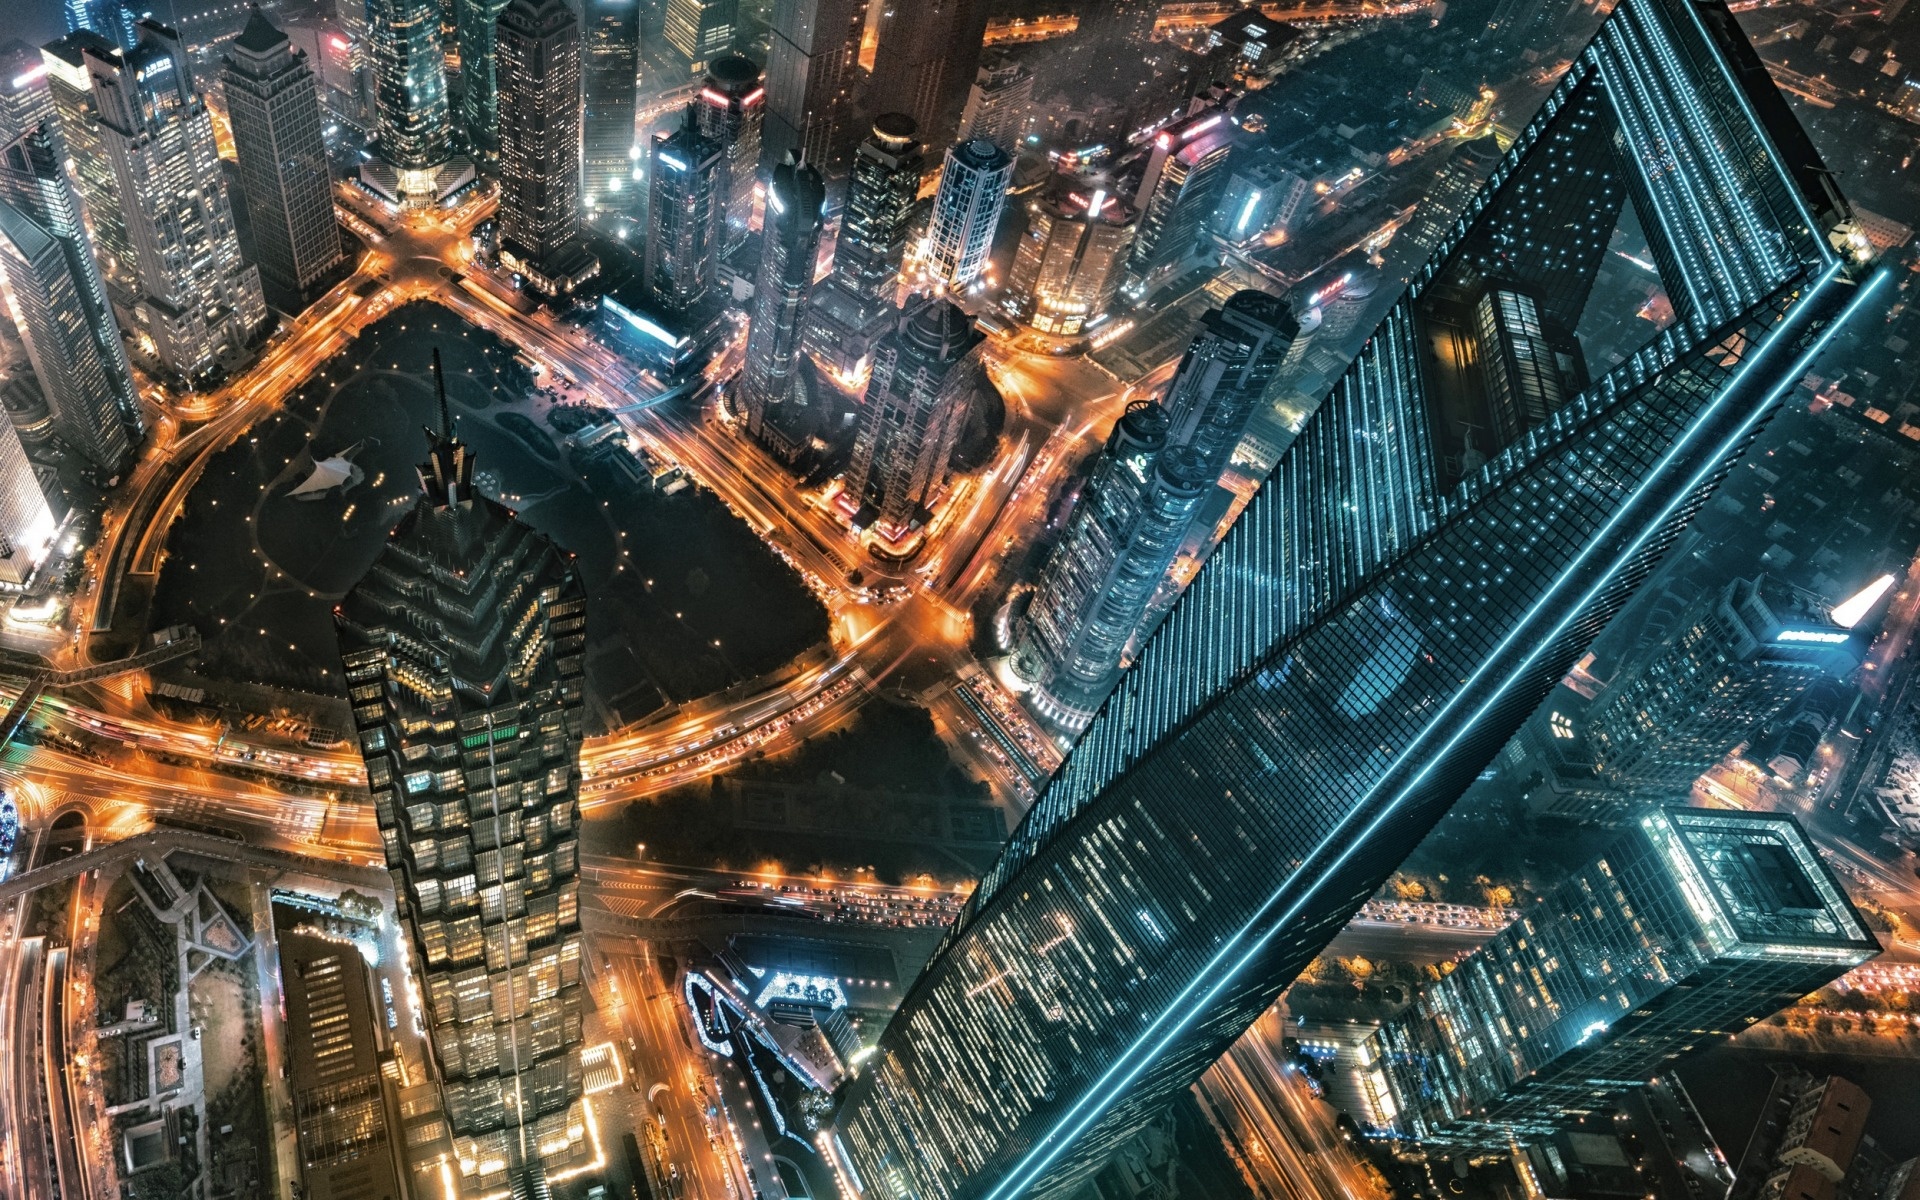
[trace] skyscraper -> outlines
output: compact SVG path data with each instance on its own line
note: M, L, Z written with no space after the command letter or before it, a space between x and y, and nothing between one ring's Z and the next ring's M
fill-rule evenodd
M142 19L138 46L123 55L90 45L83 49L99 115L101 140L115 171L138 284L137 314L161 364L183 380L199 379L251 344L267 318L258 269L242 258L205 100L194 85L186 47L171 29Z
M1426 1142L1506 1147L1512 1138L1551 1134L1665 1070L1674 1059L1704 1048L1789 1005L1878 954L1881 949L1794 818L1785 815L1672 808L1644 813L1603 856L1576 872L1374 1034L1361 1052L1363 1079L1380 1118L1399 1132Z
M367 19L373 74L378 158L362 164L362 180L394 203L413 208L430 204L449 195L473 179L472 163L453 153L438 0L367 0Z
M501 263L527 280L535 290L551 295L567 294L598 273L598 262L581 241L581 40L578 20L564 0L511 0L500 16L496 40L499 122L499 252Z
M1218 482L1301 329L1284 300L1249 288L1234 294L1221 308L1206 313L1162 400L1171 417L1169 443L1194 447L1208 483Z
M870 368L873 345L891 328L916 198L924 163L923 147L916 141L913 120L903 114L881 114L853 158L851 177L829 280L816 294L806 334L808 352L844 388L857 391L864 386Z
M1213 215L1226 181L1226 163L1233 146L1227 108L1232 98L1216 95L1194 100L1190 115L1156 134L1134 202L1142 214L1129 268L1131 294L1143 296L1168 278L1195 249L1206 221Z
M1839 325L1882 290L1883 276L1859 285L1831 241L1849 210L1723 3L1624 0L1568 69L1471 208L1313 415L1108 699L912 986L841 1106L834 1145L871 1200L1067 1195L1220 1055L1380 885L1477 775L1629 596ZM1547 290L1551 316L1574 328L1628 197L1649 235L1678 319L1512 444L1483 443L1478 466L1462 454L1469 431L1485 427L1486 390L1428 354L1488 276Z
M848 141L859 45L868 0L774 0L769 25L765 156L775 162L788 153L817 166L829 177L836 177L845 169L843 141Z
M455 33L460 62L460 117L473 159L484 167L493 164L498 152L499 88L499 65L497 59L498 22L510 0L452 0Z
M1128 652L1142 635L1151 605L1212 482L1196 450L1170 443L1167 410L1153 402L1136 401L1115 425L1084 486L1067 525L1041 571L1015 634L1014 670L1034 684L1032 706L1051 723L1072 733L1084 729L1119 677Z
M58 525L12 421L0 421L0 583L17 585L26 582L45 557L58 532ZM3 235L0 241L11 241L11 235ZM0 210L0 222L8 219Z
M1110 192L1105 181L1060 176L1050 184L1045 194L1030 204L1028 225L1016 251L1003 303L1009 313L1041 333L1070 338L1084 334L1106 318L1120 283L1134 235L1136 213L1126 202Z
M654 135L649 164L649 224L645 252L645 277L653 302L668 312L685 313L706 300L715 280L720 245L725 164L725 149L699 135L694 111L690 106L678 131Z
M964 288L980 275L987 265L1012 173L1012 159L990 141L976 139L951 146L946 155L942 178L935 196L929 229L926 267L929 277L953 289Z
M69 33L88 32L101 37L116 48L130 48L138 42L134 24L139 14L124 0L65 0L65 27Z
M44 395L56 435L106 476L120 472L130 462L143 426L127 355L61 162L61 146L49 115L42 114L24 127L0 120L0 276L6 308L22 339Z
M578 757L583 730L584 590L568 556L496 503L474 493L472 453L449 433L443 390L440 427L419 470L422 490L369 570L335 610L342 660L382 841L424 1006L432 1055L465 1194L541 1195L592 1159L578 1108L584 1102L580 1051L585 1003L578 922Z
M953 137L981 58L988 11L986 0L926 0L920 3L889 5L881 17L873 67L868 87L869 109L876 112L899 111L913 116L927 145L943 145Z
M750 433L780 457L793 462L806 444L800 417L807 406L801 367L801 342L808 298L811 292L826 197L825 184L818 170L789 160L775 167L768 188L761 259L753 300L740 389Z
M42 56L59 129L65 143L73 183L82 205L82 215L91 235L102 279L111 302L123 313L123 322L133 326L138 290L133 251L120 192L119 176L105 144L86 60L88 52L109 59L119 52L112 43L91 31L77 31L44 46Z
M293 50L288 38L255 7L240 35L228 44L221 77L258 263L264 278L303 302L338 271L346 256L335 217L317 84L303 54Z
M756 181L761 159L766 95L759 66L743 55L727 53L710 62L695 112L700 135L723 148L725 157L721 194L724 251L730 253L749 237Z
M1695 780L1740 742L1748 739L1820 679L1848 679L1860 664L1867 640L1834 623L1823 602L1771 578L1737 579L1694 604L1666 645L1639 667L1611 683L1588 714L1585 733L1594 754L1596 775L1608 786L1647 795L1685 796Z
M873 529L888 542L898 544L925 519L934 496L946 479L951 453L982 372L976 350L984 340L965 313L947 300L924 299L900 313L894 331L878 345L863 414L846 478L847 493L859 507L856 523Z
M738 22L738 0L665 0L663 31L666 41L687 60L695 77L704 73L712 61L728 51L732 44Z
M606 210L628 211L640 194L632 179L636 164L636 111L640 25L639 0L586 0L587 43L583 129L585 202L589 211Z
M959 129L958 141L980 138L990 141L1011 156L1017 156L1030 116L1034 83L1033 75L1024 65L1003 51L991 51L983 56L968 94Z
M1410 271L1418 268L1440 243L1501 157L1497 139L1490 134L1460 144L1450 155L1419 202L1411 221L1395 235L1392 247L1393 256Z

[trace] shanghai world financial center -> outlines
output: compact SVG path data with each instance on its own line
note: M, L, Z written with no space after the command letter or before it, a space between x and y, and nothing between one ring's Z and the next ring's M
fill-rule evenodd
M1071 1194L1127 1138L1198 1077L1275 1000L1451 806L1643 580L1824 344L1880 282L1857 271L1840 230L1852 214L1725 5L1684 0L1625 0L1613 12L1273 470L1038 799L906 997L841 1106L833 1145L858 1192L888 1200L991 1200ZM1622 362L1585 362L1575 334L1614 230L1628 206L1643 228L1676 320Z

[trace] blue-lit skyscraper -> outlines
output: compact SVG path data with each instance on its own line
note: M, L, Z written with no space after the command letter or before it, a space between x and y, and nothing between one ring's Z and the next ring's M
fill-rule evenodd
M760 264L753 300L740 391L749 432L784 460L795 461L808 441L803 416L807 409L801 346L805 313L812 287L826 199L826 187L819 172L790 158L773 168L767 191Z
M1068 1193L1214 1061L1321 949L1439 819L1636 588L1840 322L1878 289L1855 281L1830 240L1850 211L1723 3L1624 0L1576 59L1463 216L1315 413L1111 695L915 982L839 1111L834 1144L856 1188L873 1200L997 1200ZM1548 324L1575 330L1612 230L1631 200L1677 318L1632 355L1580 386L1581 363L1566 363L1559 405L1507 438L1491 436L1492 387L1459 352L1479 334L1473 308L1490 287L1527 290Z
M680 128L671 134L659 133L654 136L649 163L649 219L645 255L645 279L654 303L668 313L686 313L705 301L715 281L723 227L726 174L725 148L699 135L694 110L690 107Z
M1370 1038L1362 1054L1362 1078L1378 1123L1424 1142L1503 1147L1514 1136L1547 1135L1661 1072L1674 1059L1738 1032L1877 955L1881 949L1797 823L1789 816L1676 808L1644 813L1605 854L1571 876Z
M941 284L956 289L965 288L986 268L1012 174L1012 161L1006 152L983 138L956 144L947 153L929 224L926 264L927 275Z
M87 31L96 34L122 49L131 49L138 40L133 24L140 16L126 0L66 0L64 13L66 29L69 33Z

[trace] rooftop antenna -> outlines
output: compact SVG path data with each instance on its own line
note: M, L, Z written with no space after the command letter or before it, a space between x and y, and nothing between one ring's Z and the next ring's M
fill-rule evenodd
M441 438L451 439L451 425L440 352L436 346L432 352L432 361L435 380Z

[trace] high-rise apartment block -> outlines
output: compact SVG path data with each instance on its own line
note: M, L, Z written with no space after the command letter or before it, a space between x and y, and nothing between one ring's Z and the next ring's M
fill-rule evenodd
M800 418L808 406L802 372L802 339L826 203L825 183L817 169L788 160L774 168L768 189L761 258L753 300L740 392L749 432L783 460L796 461L807 442Z
M499 18L496 40L499 122L498 159L499 186L498 243L501 264L522 276L535 290L551 296L569 293L598 273L599 264L581 241L582 108L580 102L582 46L578 19L564 0L511 0Z
M1029 207L1028 226L1016 250L1003 303L1008 312L1038 332L1065 338L1079 337L1105 320L1120 285L1135 233L1136 213L1126 201L1111 193L1104 181L1059 177Z
M975 76L962 116L957 140L964 141L980 138L990 141L1011 156L1017 156L1030 119L1034 84L1033 75L1023 64L1003 52L989 52L984 56Z
M474 180L472 161L453 153L451 119L440 27L441 8L437 0L367 0L366 15L373 82L377 157L362 164L361 181L392 203L408 207L427 206L446 198Z
M1571 876L1374 1034L1361 1053L1363 1082L1380 1123L1423 1142L1505 1147L1512 1139L1551 1134L1651 1078L1684 1054L1705 1048L1798 1000L1878 954L1881 949L1796 821L1784 815L1669 807L1644 813L1604 855Z
M339 273L346 256L335 216L317 83L304 54L294 50L286 34L272 24L256 6L240 35L228 44L221 77L257 259L262 275L297 303L312 298L317 289Z
M568 556L501 506L474 492L472 453L449 433L442 395L441 426L419 471L423 493L402 518L375 563L335 610L342 660L383 847L418 981L451 1144L445 1148L465 1194L542 1195L591 1167L580 1050L585 1006L578 918L578 758L583 730L584 590Z
M989 6L985 0L932 0L922 3L888 5L881 14L872 72L868 84L869 110L877 112L897 111L913 116L927 145L945 145L954 136L981 58Z
M870 1200L997 1200L1068 1195L1219 1057L1379 887L1483 769L1630 596L1835 330L1885 288L1843 251L1847 206L1726 6L1711 0L1622 0L1515 140L1491 179L1299 433L1118 684L942 940L842 1101L832 1145ZM1678 319L1510 444L1486 440L1490 388L1434 353L1490 283L1535 293L1546 318L1573 329L1630 199Z
M690 106L679 130L654 136L649 162L649 223L645 251L645 280L654 304L671 313L687 313L705 301L714 285L721 242L726 172L725 148L699 135L694 109Z
M1012 159L990 141L976 139L954 145L948 150L929 225L925 267L928 276L937 283L953 289L965 288L985 271L1012 175Z
M723 148L725 159L720 201L723 251L728 253L745 243L750 233L756 184L760 171L766 95L759 66L743 55L726 53L710 62L695 110L700 135Z
M916 126L904 113L881 114L855 154L830 279L816 294L807 332L808 353L843 387L858 392L870 371L872 347L891 329L924 160L924 149L915 138Z
M89 30L72 32L42 48L48 86L68 158L70 176L80 200L108 296L128 326L135 324L134 311L139 289L133 251L120 192L119 177L102 132L87 63L88 53L108 59L118 52L115 44Z
M1135 402L1115 425L1085 484L1067 525L1042 570L1015 634L1014 670L1034 684L1030 704L1047 722L1072 733L1085 728L1120 675L1130 650L1136 648L1156 592L1166 584L1171 565L1212 482L1194 448L1170 444L1167 410L1152 402Z
M129 465L144 427L128 358L62 163L62 147L49 114L43 111L24 128L0 119L0 283L4 283L4 307L19 333L46 401L55 434L72 450L108 477Z
M820 168L831 179L845 170L843 143L852 141L853 88L858 77L858 55L867 0L774 0L768 31L766 157L776 162L789 153Z
M982 373L977 352L984 339L964 312L948 301L929 298L900 313L894 331L878 344L858 435L846 478L847 493L857 506L856 524L872 529L888 543L899 544L927 518L930 505L947 476L951 455Z
M641 194L633 179L638 163L636 129L640 34L640 0L587 0L585 14L587 43L585 73L583 128L584 199L589 211L630 211Z
M1763 575L1752 579L1737 579L1693 605L1667 644L1629 674L1612 682L1589 711L1584 728L1599 780L1609 787L1650 797L1684 797L1697 778L1739 743L1750 738L1821 679L1849 679L1859 666L1868 640L1835 623L1825 602Z
M205 101L195 86L185 45L171 29L142 19L138 45L123 55L92 46L82 48L94 93L102 143L115 172L137 280L136 313L160 363L181 380L198 380L249 348L267 319L258 269L243 259Z
M665 0L663 32L667 42L689 62L692 74L697 76L705 72L712 61L728 51L734 39L738 22L739 0Z

